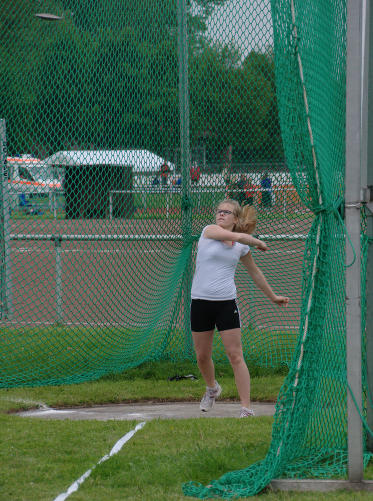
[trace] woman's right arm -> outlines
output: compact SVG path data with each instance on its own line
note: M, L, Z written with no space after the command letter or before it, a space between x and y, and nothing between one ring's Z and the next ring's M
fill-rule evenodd
M216 240L225 241L231 241L238 242L242 244L257 248L265 252L268 248L266 244L262 241L256 238L251 235L244 233L233 232L225 229L217 225L209 225L204 232L204 237Z

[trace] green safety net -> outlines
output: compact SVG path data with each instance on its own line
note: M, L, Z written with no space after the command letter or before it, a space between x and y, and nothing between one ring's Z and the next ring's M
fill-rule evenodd
M344 227L341 209L344 181L345 59L346 28L345 1L255 0L251 2L227 0L9 0L0 5L0 131L2 167L0 199L0 359L0 387L8 387L76 383L123 371L147 361L194 359L189 322L190 290L198 238L204 226L213 222L216 204L228 197L256 207L258 214L257 234L270 245L267 254L252 253L275 291L292 298L287 310L273 305L254 286L240 264L236 276L241 317L244 352L248 365L290 368L278 400L271 447L265 460L242 471L228 473L206 487L192 483L184 484L184 494L199 497L243 497L260 492L275 476L324 477L344 473L346 462L346 376L344 290ZM227 362L219 336L214 343L214 360Z

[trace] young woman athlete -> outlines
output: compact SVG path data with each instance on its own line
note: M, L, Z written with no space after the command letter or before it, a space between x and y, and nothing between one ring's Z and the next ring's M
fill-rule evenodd
M236 291L234 276L239 259L257 286L273 303L287 307L289 300L286 296L276 295L268 283L259 267L255 263L249 246L265 251L268 249L266 243L252 236L256 223L256 213L254 208L246 206L242 208L236 200L227 199L220 203L216 211L216 224L209 225L204 228L198 243L196 266L191 293L191 327L198 366L206 385L206 391L200 403L200 409L206 412L210 410L223 390L216 380L212 352L214 329L218 329L227 355L233 370L236 384L241 403L240 418L255 415L250 407L250 375L243 356L239 310L236 301Z

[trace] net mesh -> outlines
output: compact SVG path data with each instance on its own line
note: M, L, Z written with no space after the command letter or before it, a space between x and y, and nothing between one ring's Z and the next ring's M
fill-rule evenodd
M256 0L249 2L226 0L119 0L44 0L11 0L0 6L0 107L3 175L1 179L0 383L3 387L74 383L90 380L153 360L194 359L189 322L190 287L198 238L203 227L212 222L216 204L228 196L258 209L257 234L269 243L270 251L254 258L275 290L292 298L288 309L275 307L253 286L243 268L238 267L236 279L243 330L244 355L248 363L269 367L290 366L278 400L270 449L265 461L244 470L227 474L207 487L191 483L184 485L185 494L201 497L237 497L258 493L274 476L327 476L344 473L346 461L346 383L344 289L344 225L340 214L344 182L345 64L346 25L344 1L306 2L295 0ZM214 345L214 360L227 360L218 336Z

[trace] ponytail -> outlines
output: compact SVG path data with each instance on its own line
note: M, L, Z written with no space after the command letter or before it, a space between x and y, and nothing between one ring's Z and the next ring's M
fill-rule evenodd
M256 209L252 206L248 206L246 205L241 208L240 214L238 218L238 221L233 230L233 231L243 233L251 234L254 232L257 222L257 214Z
M252 206L241 206L236 200L230 199L226 199L219 203L219 206L224 203L232 205L234 215L238 220L233 229L234 232L244 233L251 234L254 232L257 222L257 214L256 209Z

